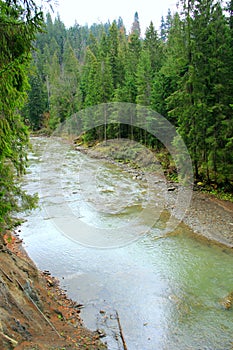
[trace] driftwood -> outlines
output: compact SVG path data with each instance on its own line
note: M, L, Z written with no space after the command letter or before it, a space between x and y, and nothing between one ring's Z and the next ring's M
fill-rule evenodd
M13 347L16 347L18 344L18 342L12 338L11 338L2 332L0 332L0 335L4 338L9 342L11 343Z
M1 336L7 340L7 341L11 343L13 347L16 347L18 344L18 342L14 339L10 337L3 332L3 329L1 321L0 322L0 336Z
M125 340L123 333L123 332L120 321L119 315L117 311L116 312L116 319L118 324L120 335L122 341L123 347L124 350L128 350Z
M10 276L0 267L0 269L6 278L12 283L14 282Z

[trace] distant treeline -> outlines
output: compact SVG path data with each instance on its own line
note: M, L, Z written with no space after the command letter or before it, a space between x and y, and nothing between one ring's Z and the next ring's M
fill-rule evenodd
M67 29L59 17L53 21L50 15L46 15L44 32L37 35L29 77L31 88L28 93L28 102L23 111L23 116L33 130L46 129L53 129L76 112L91 106L109 102L128 102L143 105L160 113L176 126L188 147L193 163L196 180L217 183L230 188L233 184L233 0L231 0L224 9L221 1L205 0L185 0L179 2L179 11L173 15L169 10L166 18L162 18L160 29L156 30L152 22L148 25L144 38L141 37L139 15L135 13L130 33L127 33L122 19L104 24L94 24L90 27L76 24ZM119 128L112 126L107 129L107 137L116 137ZM103 134L96 132L85 136L88 141L95 137L102 138ZM131 129L121 125L121 133L130 137ZM148 146L154 148L158 144L146 134ZM142 133L134 130L135 138L141 141Z

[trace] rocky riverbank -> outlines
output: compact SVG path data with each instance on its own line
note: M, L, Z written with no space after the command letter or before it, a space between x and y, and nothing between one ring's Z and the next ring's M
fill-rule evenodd
M204 193L194 191L193 194L190 206L187 210L186 214L183 220L197 235L201 235L209 240L231 248L233 248L233 202L225 201L217 199L212 195Z
M93 333L83 327L80 315L80 310L82 306L67 298L66 293L59 288L58 281L52 277L48 271L40 272L29 258L22 248L20 240L9 232L5 237L5 241L1 241L0 248L0 349L9 350L13 349L20 350L56 350L80 349L99 350L107 348L100 340L100 335L98 331Z
M5 240L0 240L0 349L32 350L87 349L92 350L105 349L106 347L100 340L101 332L97 331L93 333L83 327L80 315L82 306L67 298L66 293L59 288L58 281L52 277L48 271L40 272L22 249L20 238L9 233L5 235ZM228 247L233 248L233 203L217 199L213 196L193 190L192 200L183 220L198 236ZM145 181L149 176L155 186L162 186L161 174L151 167L150 160L147 156L138 156L143 163L142 167L135 165L130 162L121 161L121 153L118 160L94 148L86 149L78 147L78 150L84 152L93 157L105 159L109 162L116 164L129 173L135 181ZM179 185L171 182L167 182L166 210L172 214ZM227 309L232 308L232 294L230 294L220 302ZM155 167L159 166L158 162Z
M191 202L182 221L189 226L193 230L195 234L206 239L228 247L233 248L233 202L218 199L213 195L204 193L196 189L192 193ZM165 178L162 173L158 160L154 158L153 154L144 147L141 148L137 145L128 145L121 142L120 146L112 142L108 142L107 146L102 144L89 148L81 146L75 146L76 150L84 153L94 158L104 159L121 167L123 171L129 172L135 181L144 181L148 180L156 186L161 186L161 190L165 190L163 184ZM173 216L173 209L177 198L178 184L176 183L167 181L167 185L166 204L164 209L169 211Z

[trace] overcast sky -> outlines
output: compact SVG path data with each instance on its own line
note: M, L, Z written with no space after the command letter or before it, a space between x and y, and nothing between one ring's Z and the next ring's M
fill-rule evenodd
M169 7L173 13L176 9L177 0L113 0L115 1L105 0L58 0L58 5L54 7L55 13L59 13L61 19L67 27L74 25L76 19L78 24L83 25L87 24L90 25L94 23L104 23L109 20L111 22L121 16L126 27L127 31L129 31L136 11L138 12L142 35L152 20L157 30L159 28L162 14L165 18Z

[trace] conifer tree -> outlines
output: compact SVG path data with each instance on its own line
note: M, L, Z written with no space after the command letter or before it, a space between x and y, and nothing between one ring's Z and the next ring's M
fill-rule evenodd
M136 34L139 38L141 34L140 24L139 21L139 17L138 12L135 12L134 19L131 29L131 34Z
M173 16L172 26L167 39L166 45L163 51L164 55L162 62L162 67L156 75L153 82L151 104L152 108L166 117L175 125L177 125L177 119L178 115L176 112L172 113L174 106L170 104L170 100L169 97L179 89L180 80L184 73L186 68L187 63L185 41L185 34L183 28L183 24L178 13ZM171 111L169 116L168 113L169 109Z
M0 137L0 227L1 231L5 228L13 224L12 213L18 211L25 206L29 207L33 205L32 200L19 187L15 174L21 175L25 169L26 152L28 143L28 133L27 129L23 123L19 111L23 107L26 96L26 91L28 87L27 74L27 70L31 55L32 44L35 39L36 32L41 29L42 23L42 14L31 0L26 1L0 1Z
M166 30L166 26L165 21L163 16L161 17L160 32L160 39L164 42L166 42L167 36Z
M143 40L140 36L140 26L138 13L135 14L131 32L127 35L122 19L104 24L95 24L90 27L76 25L67 31L59 18L53 22L50 16L46 18L47 33L40 34L36 43L37 51L33 53L35 65L45 88L47 89L47 99L50 109L51 125L55 125L69 116L72 111L108 101L123 101L146 105L168 118L178 129L184 138L193 161L196 179L230 183L232 168L232 150L233 144L232 133L233 123L232 119L233 91L232 73L233 69L233 39L232 0L227 4L228 18L222 10L222 4L217 0L180 0L181 11L172 16L169 9L166 18L162 19L160 36L155 29L153 23L149 24ZM90 135L91 139L117 135L135 137L139 140L143 138L147 144L153 144L146 135L130 128L115 125L108 128L96 130ZM150 122L149 114L146 122ZM92 121L87 120L87 126Z
M121 94L123 101L128 102L135 103L136 101L137 93L136 76L137 68L140 56L141 50L141 43L138 34L134 33L129 36L128 42L128 46L126 55L125 60L125 77L124 84L122 88L122 94Z
M28 103L26 104L25 111L25 118L29 120L30 126L34 131L43 128L44 124L44 114L47 108L46 94L42 80L36 68L34 68L31 73L29 77L29 81L30 87L28 94Z
M151 62L150 53L148 49L145 49L141 51L141 53L137 67L136 80L137 92L136 103L146 106L150 106L151 98L151 92L153 77L152 70L152 66Z
M119 52L119 31L115 20L110 27L109 32L109 57L109 61L111 66L113 83L115 89L120 81L120 77L119 60L118 54Z
M155 76L157 72L161 69L163 61L163 55L164 57L162 41L159 39L157 31L156 31L152 22L151 21L149 26L146 30L144 44L145 49L147 49L149 54L151 67L152 67L152 75L154 75Z
M96 57L95 56L89 48L88 48L86 53L85 68L84 67L85 71L83 78L82 84L84 88L85 99L84 103L85 107L97 105L97 104L101 103L100 89L99 72L100 67Z

